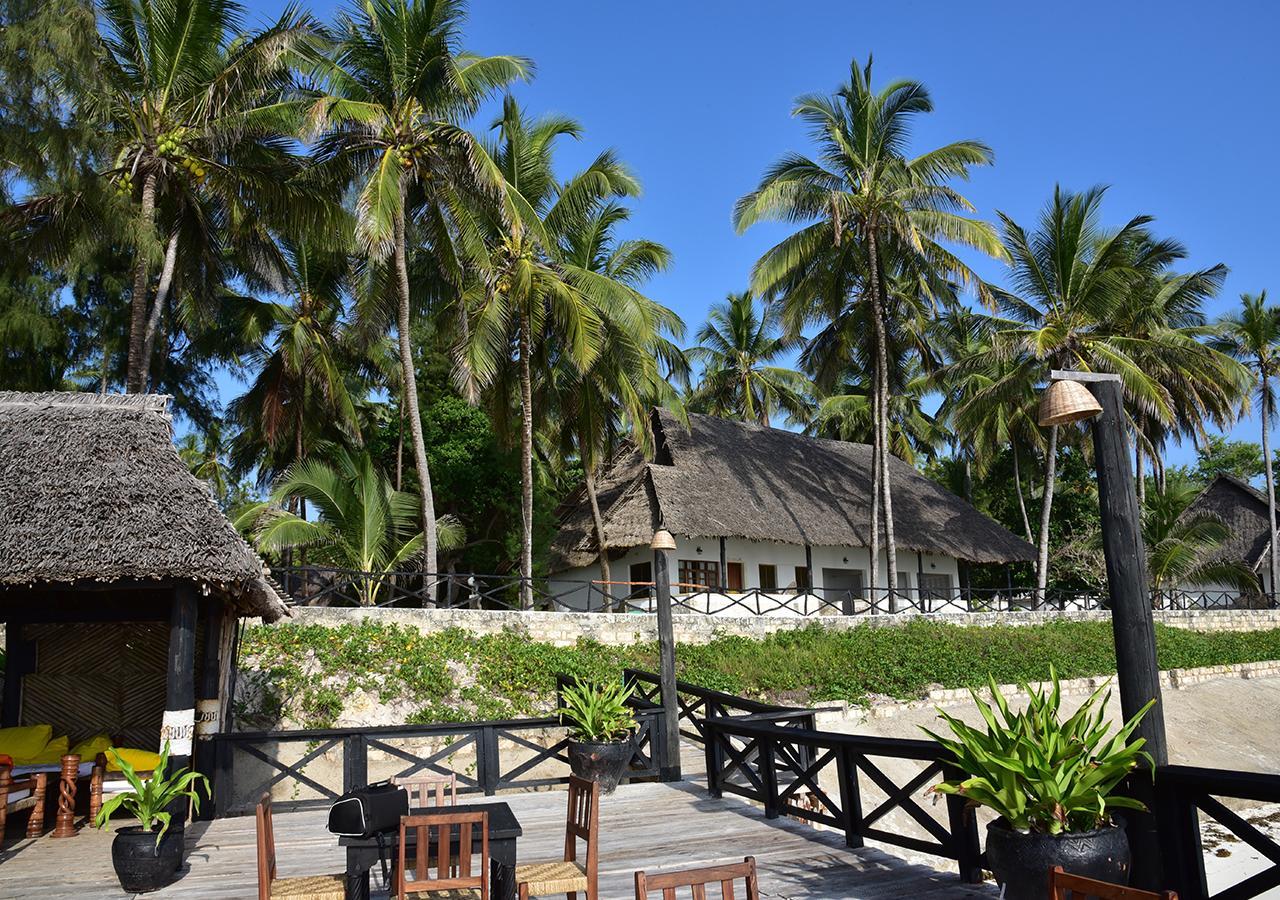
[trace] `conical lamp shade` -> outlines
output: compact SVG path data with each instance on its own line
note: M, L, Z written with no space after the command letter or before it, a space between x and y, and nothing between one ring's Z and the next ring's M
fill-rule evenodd
M658 529L654 534L651 544L651 549L656 550L672 550L676 549L676 543L671 533L665 529Z
M1103 410L1097 400L1085 386L1079 382L1070 380L1060 380L1052 383L1044 393L1040 406L1038 418L1039 425L1046 427L1067 424L1096 416Z

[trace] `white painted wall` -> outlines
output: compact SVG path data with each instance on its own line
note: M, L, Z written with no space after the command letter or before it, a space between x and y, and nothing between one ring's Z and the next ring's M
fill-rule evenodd
M726 561L743 565L743 587L748 590L761 588L759 565L775 565L778 593L769 595L708 593L673 587L673 594L698 611L714 614L797 615L836 614L840 611L820 600L824 587L823 568L861 570L864 585L869 584L869 548L817 546L812 548L812 586L817 596L796 594L796 568L806 566L805 548L799 545L726 538ZM605 601L598 582L600 575L598 563L560 573L551 578L549 587L563 609L599 609ZM913 601L919 587L918 572L948 576L952 594L958 596L959 577L957 561L952 557L899 549L898 566ZM680 560L720 561L720 538L677 535L677 549L669 552L672 582L679 580ZM613 581L629 581L631 564L651 563L654 555L648 547L635 547L610 564ZM887 554L880 553L878 587L886 588ZM867 610L869 602L855 602L855 613ZM632 603L647 608L647 600L640 598ZM614 586L615 597L627 589L623 586Z

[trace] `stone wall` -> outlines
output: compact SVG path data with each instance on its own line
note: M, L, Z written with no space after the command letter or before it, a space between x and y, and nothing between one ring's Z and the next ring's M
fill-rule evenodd
M492 634L508 630L529 635L529 639L567 647L582 637L608 645L626 645L656 639L656 615L556 612L524 612L462 609L444 610L406 609L295 608L292 618L281 621L335 627L364 620L414 627L426 634L457 627L475 634ZM674 618L674 633L678 643L705 644L720 634L759 638L777 631L818 624L825 628L841 629L866 625L889 628L911 620L907 615L824 616L809 618L756 616L738 617L677 614ZM1280 628L1280 610L1218 610L1210 611L1157 611L1156 621L1174 627L1205 631L1250 631ZM1001 612L933 615L932 619L964 625L1033 625L1055 620L1078 621L1102 621L1110 618L1107 611Z

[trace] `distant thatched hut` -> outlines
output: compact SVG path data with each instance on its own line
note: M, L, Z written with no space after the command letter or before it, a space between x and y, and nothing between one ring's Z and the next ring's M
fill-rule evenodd
M864 602L871 586L870 525L872 489L871 446L814 438L788 431L693 414L688 429L669 412L659 410L652 415L657 451L651 463L634 450L626 453L601 477L597 494L616 581L647 582L651 576L650 540L659 525L672 533L676 539L677 593L704 591L800 593L855 608ZM948 597L957 590L962 564L1033 561L1035 548L894 456L890 465L899 569L892 586L908 598ZM559 532L551 548L554 592L572 606L587 603L587 589L575 591L572 585L598 578L598 549L590 504L581 490L566 505ZM812 611L798 601L780 609L795 612ZM884 572L888 566L883 550L876 570ZM883 573L875 586L887 589Z
M1188 602L1201 606L1257 606L1271 593L1269 555L1270 548L1268 504L1265 495L1246 482L1230 475L1219 474L1182 513L1183 520L1206 517L1220 521L1227 527L1228 537L1209 557L1207 562L1229 562L1243 564L1257 576L1258 584L1256 591L1242 591L1235 585L1220 583L1179 585L1175 593L1174 602Z
M3 725L48 723L73 742L100 733L119 736L131 746L157 749L167 737L176 756L190 756L199 709L199 733L213 733L226 723L234 634L240 616L261 616L270 621L287 614L283 602L266 577L264 563L242 539L176 454L165 396L0 392L0 619L6 624Z

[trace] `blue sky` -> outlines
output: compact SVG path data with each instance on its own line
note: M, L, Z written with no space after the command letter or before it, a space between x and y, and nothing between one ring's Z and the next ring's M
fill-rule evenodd
M874 54L878 80L913 77L930 87L937 111L919 120L916 145L922 149L960 138L980 138L994 149L997 161L962 189L985 217L1000 210L1029 225L1058 182L1072 189L1108 183L1106 220L1115 225L1140 212L1156 216L1156 233L1177 237L1189 247L1194 268L1224 262L1232 269L1223 294L1209 307L1212 316L1231 308L1240 292L1280 287L1274 263L1280 190L1273 165L1280 139L1280 59L1275 49L1280 13L1266 3L1114 2L1031 3L687 2L618 3L581 0L472 0L467 45L479 53L519 53L535 60L538 75L515 93L530 110L568 113L584 124L585 140L562 151L566 173L611 145L632 166L646 188L634 215L634 233L662 241L674 250L675 266L652 284L651 294L680 312L692 330L727 292L745 288L751 263L786 230L763 226L738 237L729 222L732 206L781 152L808 149L803 128L789 117L792 100L803 92L830 91L847 76L850 59ZM970 258L981 276L1000 280L1001 265ZM253 19L276 14L283 3L253 4ZM1234 431L1256 441L1256 424L1244 421ZM336 5L325 0L310 7L326 18ZM1190 458L1185 447L1171 461Z

